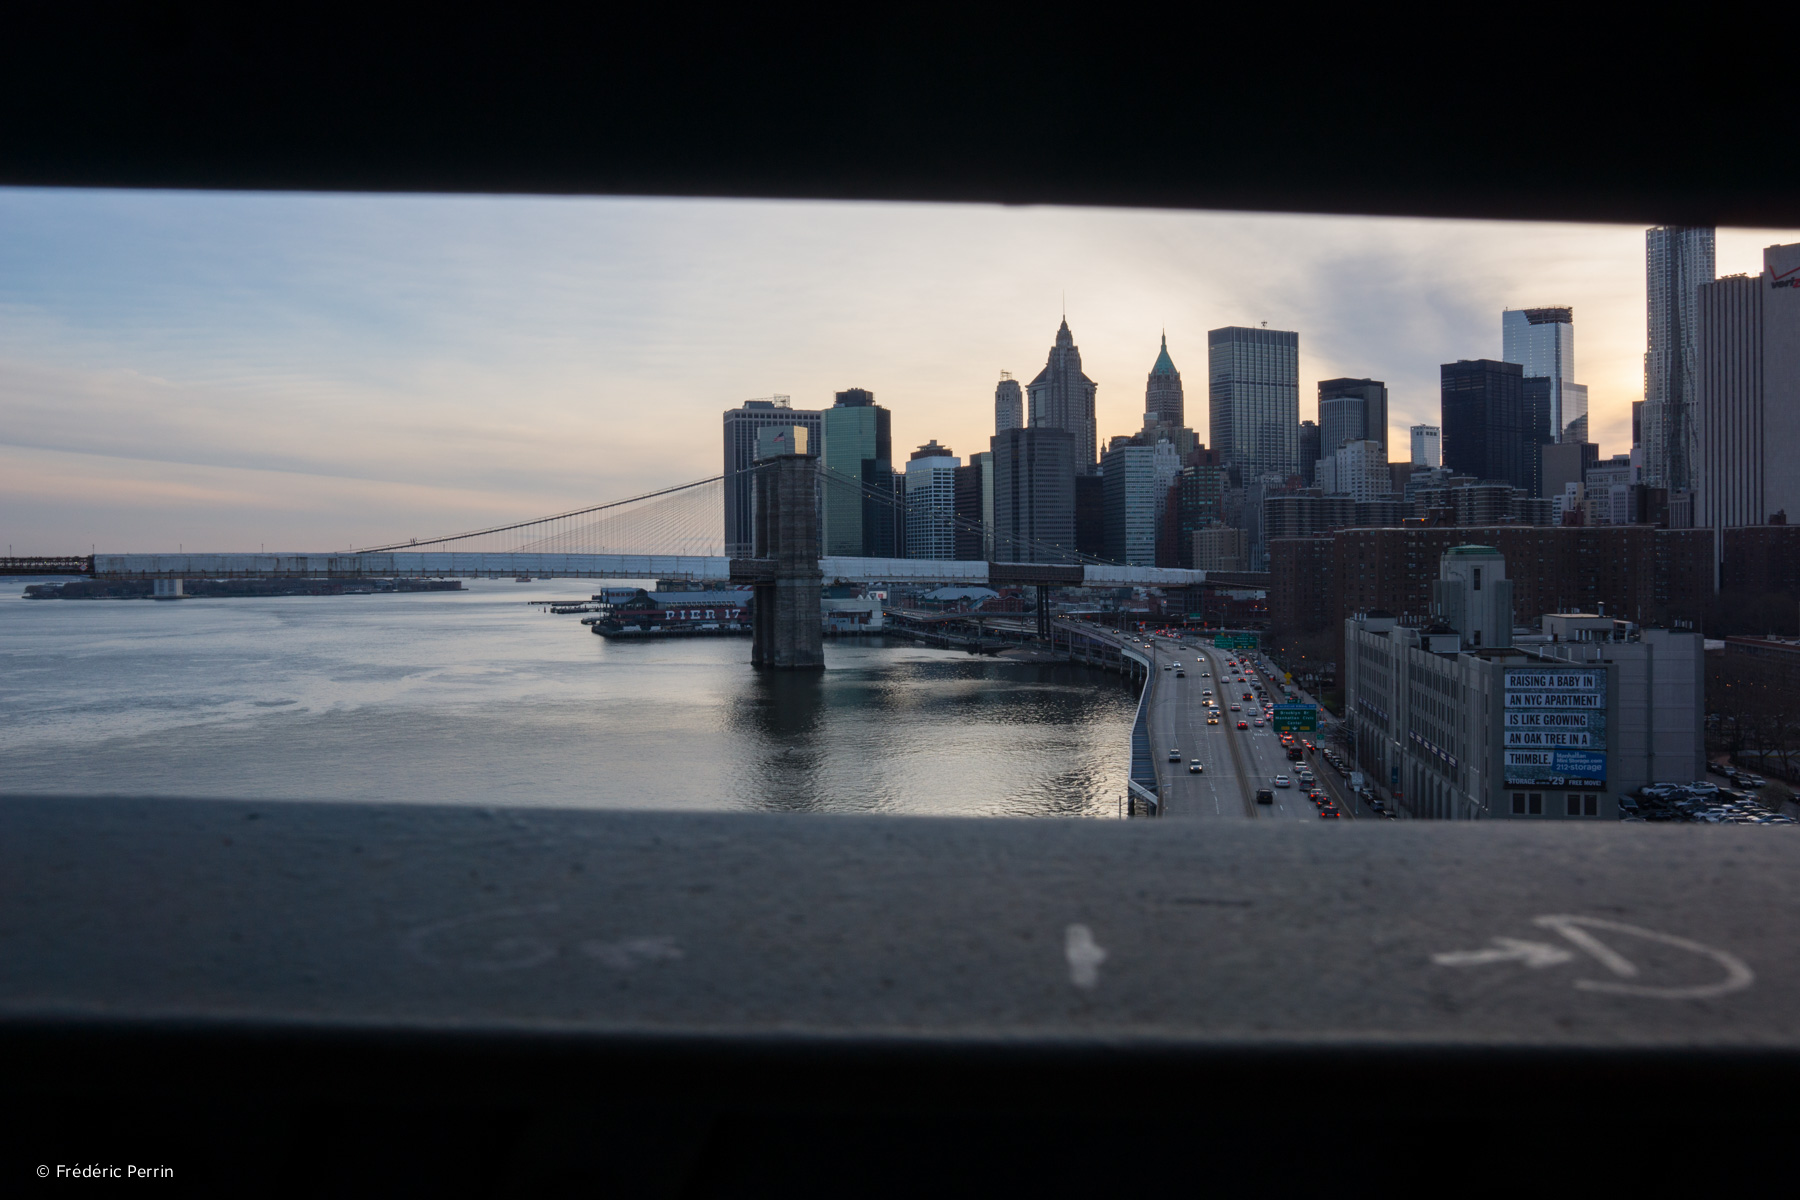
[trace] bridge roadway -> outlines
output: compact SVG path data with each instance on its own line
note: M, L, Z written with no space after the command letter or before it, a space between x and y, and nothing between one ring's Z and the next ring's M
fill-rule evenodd
M199 554L98 554L91 556L91 572L99 577L167 579L410 577L492 577L660 579L720 580L733 576L735 567L755 568L760 560L734 560L717 556L557 553L488 553L445 551L351 552L334 554ZM1047 564L825 556L817 560L824 580L975 585L1046 584L1053 586L1125 586L1180 587L1205 583L1204 571L1102 564Z
M1256 729L1253 722L1263 709L1257 693L1255 668L1246 668L1244 682L1233 687L1229 660L1247 664L1242 652L1219 651L1193 638L1145 637L1154 668L1148 723L1165 817L1185 819L1236 819L1319 820L1318 813L1303 787L1275 788L1273 778L1282 773L1292 779L1301 764L1289 762L1271 725ZM1219 702L1219 725L1208 725L1202 697L1209 687ZM1130 637L1085 625L1085 632L1129 643ZM1275 797L1272 805L1255 804L1255 791L1269 788ZM1322 778L1328 773L1315 755L1308 755L1308 765ZM1181 764L1166 761L1170 748L1181 750ZM1198 757L1204 773L1194 776L1187 766ZM1172 665L1184 663L1186 677L1177 679ZM1274 697L1273 680L1261 679L1264 690ZM1240 718L1251 725L1245 731L1235 728ZM1241 712L1229 711L1233 703L1240 705Z

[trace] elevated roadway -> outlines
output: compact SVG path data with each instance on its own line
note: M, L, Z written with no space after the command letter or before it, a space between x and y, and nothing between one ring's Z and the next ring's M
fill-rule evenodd
M1157 768L1163 816L1180 819L1233 820L1319 820L1318 811L1296 779L1289 788L1274 787L1277 774L1293 779L1301 764L1289 761L1271 724L1256 729L1254 722L1264 711L1259 689L1271 698L1280 695L1274 681L1261 674L1250 653L1219 651L1195 638L1146 637L1139 647L1131 636L1084 626L1090 634L1109 638L1148 656L1151 662L1151 697L1147 714L1152 748ZM1206 723L1209 711L1202 702L1209 688L1219 703L1217 726ZM1305 760L1322 782L1330 772L1313 752ZM1339 789L1327 787L1346 817L1355 816ZM1257 805L1254 794L1265 787L1274 794L1272 804ZM1169 749L1180 750L1181 763L1168 762ZM1197 760L1204 766L1201 774L1190 773L1189 764ZM1184 677L1176 678L1175 663L1184 664ZM1249 728L1237 730L1240 718Z
M90 557L91 573L99 577L165 579L195 578L498 577L529 575L535 578L708 579L743 578L748 583L773 567L761 559L729 559L723 556L562 553L492 553L448 551L385 551L377 552L251 554L247 553L97 554ZM1017 585L1182 587L1205 583L1205 571L1098 564L1015 563L824 556L817 563L825 581L898 582L999 586Z

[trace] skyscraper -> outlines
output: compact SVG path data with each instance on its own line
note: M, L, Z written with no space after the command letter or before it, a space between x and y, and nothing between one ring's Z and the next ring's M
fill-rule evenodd
M1180 474L1180 457L1173 442L1163 440L1147 444L1137 439L1127 439L1107 451L1101 476L1103 489L1104 557L1111 561L1132 566L1155 566L1158 526L1164 516L1171 488Z
M796 410L789 406L790 398L784 394L771 397L746 401L738 408L723 412L724 470L724 534L725 552L728 557L749 557L752 553L752 469L757 457L758 430L766 426L799 426L807 429L810 452L818 453L823 415L817 410Z
M1567 307L1546 307L1503 311L1503 361L1521 364L1526 379L1537 377L1550 379L1546 419L1551 443L1588 441L1587 386L1575 383L1572 309Z
M1441 366L1441 426L1444 465L1454 472L1485 481L1503 481L1521 489L1529 489L1533 472L1527 460L1522 366L1490 360L1461 360Z
M987 485L991 472L991 451L971 455L969 464L955 468L954 491L954 557L959 560L983 560L987 558L988 535L986 514L991 508Z
M1553 381L1550 377L1525 375L1521 385L1521 452L1527 480L1527 494L1536 497L1544 496L1543 452L1546 447L1557 444L1554 437L1553 414L1554 408Z
M1028 385L1030 426L1064 430L1073 436L1075 470L1079 474L1093 474L1097 463L1097 430L1095 412L1097 385L1083 373L1079 349L1075 345L1065 317L1059 328L1045 368Z
M1302 421L1299 426L1298 443L1302 481L1304 485L1310 487L1315 483L1318 462L1322 456L1322 442L1320 428L1315 421Z
M1025 426L1023 394L1021 386L1009 371L1003 371L995 390L995 433Z
M824 553L829 555L894 557L895 500L891 462L891 416L888 410L874 403L873 394L861 388L837 392L835 405L822 414L824 445L822 464Z
M1713 228L1665 226L1646 230L1647 312L1643 428L1645 482L1651 487L1691 490L1696 433L1692 414L1697 354L1697 288L1715 278L1715 238Z
M1260 328L1225 327L1208 331L1210 444L1228 465L1238 466L1245 480L1273 472L1284 476L1298 474L1298 333Z
M1411 427L1411 465L1432 468L1441 466L1441 430L1436 426L1420 424Z
M1695 424L1697 453L1693 465L1696 526L1714 530L1715 565L1723 554L1723 531L1730 527L1765 524L1779 511L1788 523L1800 523L1800 344L1800 243L1766 247L1763 270L1756 276L1735 275L1700 285L1697 292Z
M1375 440L1380 443L1385 451L1388 445L1388 391L1383 380L1340 378L1318 382L1318 390L1322 456L1333 453L1344 438ZM1326 442L1325 406L1332 399L1353 397L1362 400L1360 426L1343 434L1337 442Z
M1180 375L1169 356L1165 332L1159 354L1147 378L1144 412L1158 424L1174 427L1184 426L1184 393Z
M994 562L1075 562L1075 502L1076 456L1075 436L1063 429L1034 427L1000 432L992 438L995 527Z
M906 557L916 559L950 560L956 558L956 484L961 462L947 447L940 446L934 439L910 455L904 474L905 483Z
M1347 441L1361 441L1367 437L1367 403L1361 396L1333 396L1320 399L1318 406L1319 424L1318 456L1321 460L1328 459Z

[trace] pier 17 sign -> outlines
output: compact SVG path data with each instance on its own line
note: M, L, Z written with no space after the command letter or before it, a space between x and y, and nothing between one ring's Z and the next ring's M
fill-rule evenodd
M1605 667L1573 666L1566 668L1505 668L1504 688L1503 740L1505 784L1557 787L1605 787L1606 776L1607 675Z

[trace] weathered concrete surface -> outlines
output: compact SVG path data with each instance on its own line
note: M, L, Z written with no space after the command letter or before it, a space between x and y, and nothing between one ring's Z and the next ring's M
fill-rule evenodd
M596 1035L763 1036L1128 1046L1410 1045L1621 1048L1793 1048L1800 1043L1800 913L1792 903L1800 842L1788 829L1420 823L1047 822L468 809L375 805L15 797L0 802L0 1026L86 1018L547 1031Z

